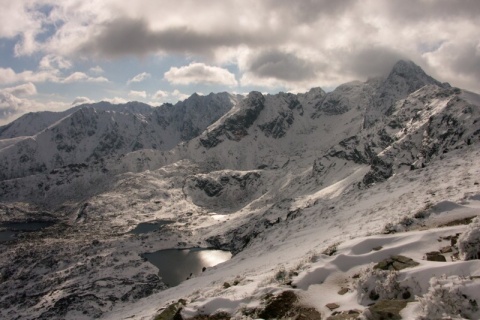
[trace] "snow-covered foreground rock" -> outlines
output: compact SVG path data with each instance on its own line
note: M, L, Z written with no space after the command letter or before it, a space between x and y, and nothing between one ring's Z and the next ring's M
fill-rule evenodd
M327 94L318 87L302 94L263 95L255 91L245 97L223 94L190 97L185 102L153 108L135 103L118 106L104 104L76 108L61 114L32 114L0 129L0 223L0 232L12 233L6 222L50 221L55 224L35 232L17 232L14 240L0 242L0 315L7 319L154 319L165 307L185 319L221 313L216 319L292 318L377 319L384 310L408 319L433 319L442 315L477 319L480 300L478 221L469 222L480 213L480 96L436 81L411 62L399 61L387 77L345 84ZM155 267L142 256L156 250L194 247L223 249L234 253L231 260L204 270L177 286L168 289ZM130 232L143 222L167 222L156 230L140 233ZM439 306L440 296L447 297L448 303Z

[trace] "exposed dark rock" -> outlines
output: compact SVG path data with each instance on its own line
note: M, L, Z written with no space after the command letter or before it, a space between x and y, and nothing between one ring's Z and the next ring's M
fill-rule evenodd
M335 90L324 95L324 97L317 102L315 106L316 111L312 114L312 118L317 118L326 115L330 116L343 114L354 108L364 108L368 102L368 93L370 85L359 82L351 82L338 86Z
M331 309L331 311L340 307L337 303L330 303L326 304L326 306L330 311Z
M274 297L268 301L264 310L259 313L259 317L264 319L279 318L284 317L293 309L294 305L299 299L293 291L285 291Z
M330 256L334 255L337 251L337 248L338 244L334 243L336 244L333 244L328 247L324 250L323 249L322 254L324 254Z
M441 254L449 253L453 251L452 246L446 246L444 247L443 247L439 250Z
M379 157L374 157L372 160L371 167L370 171L365 175L363 179L363 183L368 186L374 183L384 181L393 175L393 165Z
M446 262L446 260L445 256L441 254L441 253L437 251L432 251L434 252L430 252L426 253L426 260L429 261Z
M407 300L411 298L411 293L408 291L404 291L402 294L402 299Z
M153 319L156 320L183 320L183 319L180 313L182 309L185 304L185 300L179 300L178 302L170 304L159 314Z
M285 291L276 296L271 298L267 301L265 309L262 310L258 313L258 317L265 319L286 319L309 320L321 320L321 315L318 311L313 308L305 307L298 304L298 298L293 291Z
M349 289L347 288L342 287L337 293L340 295L343 295L349 292Z
M230 320L231 318L231 317L228 313L222 312L217 313L212 315L198 315L192 318L188 318L188 320ZM176 318L175 320L177 320Z
M374 266L374 269L389 270L394 270L398 271L406 268L413 267L414 267L420 264L419 263L410 258L400 255L395 255L383 260L378 263Z
M259 125L259 128L264 132L265 136L270 137L277 139L283 137L286 133L289 127L293 124L294 120L293 114L289 109L289 112L279 112L279 116L269 122Z
M400 311L406 307L408 301L404 300L381 300L369 308L368 310L370 314L366 316L368 320L401 320Z
M210 197L218 196L221 192L223 188L222 184L215 182L217 181L211 180L199 180L199 178L196 182L196 187L202 190Z
M371 290L369 293L369 299L373 301L375 301L379 299L380 297L380 296L375 290Z
M476 216L472 216L472 217L463 218L454 220L443 224L439 225L439 227L446 227L460 225L467 225L471 223L472 221Z
M92 294L79 295L75 294L71 294L58 300L52 308L45 312L40 315L39 320L45 320L54 318L56 319L60 317L65 316L70 311L76 311L80 310L86 315L92 318L98 318L102 313L101 306L102 302L98 297Z
M236 141L239 141L248 134L247 129L251 127L258 117L264 106L265 98L260 92L251 92L246 99L241 102L241 107L239 111L228 118L219 126L208 132L207 132L205 137L200 138L200 143L207 149L215 147L225 139Z
M349 311L335 312L330 316L325 320L354 320L359 319L361 312L360 310L347 310Z

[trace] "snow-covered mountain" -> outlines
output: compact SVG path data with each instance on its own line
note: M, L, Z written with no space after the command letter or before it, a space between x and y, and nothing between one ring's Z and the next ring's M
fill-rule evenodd
M0 222L46 220L56 223L39 232L21 234L14 242L0 243L4 249L0 255L2 317L14 319L87 319L98 317L113 319L152 319L161 307L176 299L186 299L182 317L226 311L236 319L251 319L266 315L268 300L263 297L289 289L320 314L339 319L323 302L337 302L341 312L355 309L366 317L375 299L367 298L350 283L356 272L391 255L408 254L418 262L425 252L415 252L413 243L418 242L418 250L433 250L442 229L430 229L457 219L471 218L478 206L480 187L476 178L480 172L480 96L436 81L411 61L399 61L385 77L347 83L327 93L318 87L302 94L280 93L268 96L254 91L245 97L224 93L201 96L195 94L183 102L154 108L143 104L111 105L107 103L80 106L64 112L29 114L0 129ZM199 247L225 248L235 254L231 260L170 289L158 278L155 268L140 255L160 249ZM399 280L411 296L427 297L429 273L423 269L438 270L429 263L420 261L420 266L399 275L418 279L418 287ZM467 269L475 276L480 275L480 263L456 260L457 269L446 264L443 268L447 274L463 276ZM137 235L128 232L140 223L167 220L171 223L160 230ZM348 286L345 300L328 301L340 282ZM381 233L425 229L387 238ZM378 253L368 253L374 244L388 248ZM467 226L446 229L450 233L463 233ZM372 284L364 276L358 288ZM469 291L465 295L474 300L480 298ZM331 290L330 294L317 295L319 290Z
M7 179L23 177L38 173L47 173L54 169L72 165L86 165L116 157L141 149L150 149L169 150L181 142L191 139L203 131L206 127L226 113L241 97L223 93L204 96L193 95L188 99L175 105L165 104L156 108L137 102L132 102L121 105L113 105L107 102L79 106L60 113L49 113L29 114L0 129L3 137L0 152L0 179Z

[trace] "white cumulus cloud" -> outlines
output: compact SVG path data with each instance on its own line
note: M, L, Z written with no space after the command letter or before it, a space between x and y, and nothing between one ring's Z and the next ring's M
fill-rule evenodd
M104 73L104 71L101 67L97 65L98 66L93 67L89 69L90 72L96 74L100 74Z
M8 68L0 68L0 84L11 84L21 82L36 82L34 83L43 82L59 82L60 80L59 74L57 70L47 70L35 72L30 70L28 70L18 73L13 70L14 69Z
M129 101L125 99L120 97L114 97L112 98L104 98L100 100L104 101L109 102L113 104L123 104L128 102Z
M144 72L142 73L141 73L128 80L128 84L135 82L141 82L151 77L150 73Z
M171 83L183 85L194 84L211 84L231 86L236 86L239 84L235 78L235 75L226 69L207 65L203 63L192 63L190 64L179 68L173 67L164 74L164 78Z
M28 83L23 84L13 87L5 88L1 90L1 91L12 94L13 95L18 97L19 96L28 96L35 95L37 92L36 86L32 83L30 82Z
M152 96L152 99L157 100L161 100L167 97L168 97L169 94L165 91L161 90L156 91Z
M130 90L128 94L129 97L140 98L146 98L146 95L147 97L146 91L140 91Z
M68 60L63 57L52 54L50 54L45 56L40 60L39 65L39 69L48 70L65 69L69 69L72 67L72 63Z
M77 105L85 104L94 103L94 101L87 97L86 97L81 96L77 97L73 100L72 105L76 106Z
M108 79L104 77L91 77L86 74L82 72L74 72L63 80L62 82L65 83L84 82L108 82Z

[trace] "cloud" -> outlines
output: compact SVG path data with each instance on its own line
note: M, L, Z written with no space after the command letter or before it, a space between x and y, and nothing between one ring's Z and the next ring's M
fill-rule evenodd
M188 98L190 96L189 95L182 92L177 89L176 89L171 92L168 92L161 90L156 91L151 97L152 101L150 104L154 104L159 101L162 102L169 102L182 101ZM203 94L199 93L197 93L201 95Z
M72 63L68 60L60 56L52 55L54 54L50 54L45 56L40 60L39 67L39 69L46 70L68 69L72 68Z
M108 79L104 77L91 77L86 74L82 72L75 72L70 75L61 81L64 83L84 82L108 82Z
M384 75L388 74L395 63L401 59L408 59L408 56L398 51L393 50L387 47L377 46L367 46L369 47L364 47L351 51L342 53L345 59L345 67L356 76L361 78L365 78Z
M127 81L127 85L128 84L135 82L141 82L151 77L151 74L147 73L148 72L145 72L138 74L132 78Z
M179 91L180 90L175 89L170 95L171 97L180 101L187 99L190 96L186 94Z
M157 100L162 100L167 97L168 97L169 94L167 92L160 90L156 91L152 96L152 99Z
M0 126L2 123L6 123L17 117L18 115L26 112L33 108L37 107L39 105L35 101L21 98L23 96L28 96L35 95L37 92L35 85L32 83L26 83L13 87L5 88L0 90Z
M263 36L259 33L248 32L241 28L233 29L227 25L207 31L200 31L193 25L168 26L160 30L153 30L146 19L131 19L127 17L123 17L101 24L100 32L92 32L77 49L80 53L108 57L116 57L128 55L144 56L148 54L158 52L192 54L208 54L223 46L236 47L245 44L257 46L266 40L267 35ZM271 39L277 38L271 35Z
M10 93L0 90L0 125L6 124L14 120L23 114L30 112L34 112L43 110L47 110L58 111L67 109L69 105L63 102L59 101L40 101L17 97Z
M395 57L400 56L413 60L445 81L478 90L476 70L480 5L479 0L433 0L429 1L403 0L380 1L376 0L311 0L295 1L283 0L203 1L181 0L173 2L158 0L84 2L80 1L57 1L48 12L40 10L46 2L38 0L19 0L2 3L0 37L14 43L16 55L64 57L73 63L78 59L103 59L107 61L126 56L144 58L150 55L176 55L208 65L237 65L242 84L282 85L288 88L310 85L334 86L353 79L383 72ZM20 80L6 82L38 82L31 77L55 79L59 73L39 74L50 69L40 69L36 73L19 76ZM53 61L49 64L60 70L64 70ZM0 69L0 81L4 82Z
M45 82L62 83L87 82L94 82L98 83L103 82L108 82L109 80L104 77L92 77L82 72L74 72L67 76L68 77L63 77L58 69L47 69L38 71L34 71L28 70L20 73L16 73L13 69L9 68L0 68L0 84L11 84L21 82L26 82L41 83Z
M88 70L92 73L96 74L100 74L104 73L104 71L100 66L96 66L91 68Z
M129 101L125 99L120 97L116 97L112 98L104 98L100 100L103 101L109 102L113 104L123 104L128 102Z
M183 85L196 84L200 83L203 84L211 84L231 86L237 86L238 84L234 74L227 70L219 67L209 66L203 63L191 63L191 64L179 68L173 67L164 74L164 78L171 83Z
M355 6L355 0L338 0L334 1L326 0L305 0L292 4L291 0L267 0L267 7L274 9L272 11L283 18L296 23L302 22L306 24L313 22L324 16L338 16Z
M437 50L423 54L428 64L432 67L432 71L447 79L456 78L456 85L478 92L480 87L477 83L480 83L480 41L474 42L464 42L461 40L454 40L443 43ZM445 66L451 66L451 68L445 68Z
M5 92L17 97L20 96L25 96L34 95L38 92L34 84L30 82L13 87L2 89L1 91Z
M146 91L139 91L131 90L128 94L129 97L140 98L146 98L147 94L146 95Z
M77 106L75 105L88 104L93 103L96 101L89 99L91 98L81 96L79 97L77 97L73 100L72 105Z
M16 73L13 69L9 68L0 68L0 84L9 84L21 82L48 82L46 81L55 82L59 82L60 80L58 73L58 71L54 70L50 70L34 72L29 70L18 73Z
M477 0L465 0L457 1L443 0L427 1L405 0L397 0L395 1L389 1L382 3L380 7L384 13L393 19L403 22L418 21L418 19L427 20L434 20L469 19L477 19L480 15L480 6Z
M0 125L5 123L11 119L21 111L20 109L24 107L22 100L8 93L0 91Z
M271 50L269 51L261 52L253 57L249 62L248 71L260 78L273 78L288 81L300 81L312 79L315 75L315 70L318 66L318 64L301 58L291 53L287 53L276 50Z

